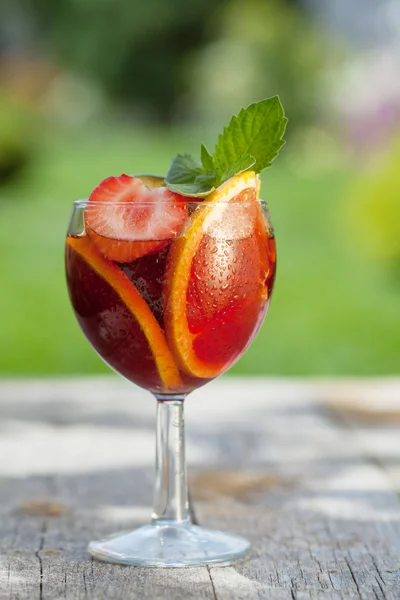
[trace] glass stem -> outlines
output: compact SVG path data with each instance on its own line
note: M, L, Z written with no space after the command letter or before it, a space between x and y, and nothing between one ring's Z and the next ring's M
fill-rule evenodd
M183 524L190 521L187 483L186 474L184 427L184 396L165 397L156 395L157 405L156 452L156 462L154 508L152 516L152 524L164 524L174 522Z

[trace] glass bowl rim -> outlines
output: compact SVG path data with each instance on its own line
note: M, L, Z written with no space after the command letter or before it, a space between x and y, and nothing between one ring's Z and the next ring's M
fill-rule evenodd
M94 208L102 206L107 207L139 207L154 206L154 201L152 200L124 201L92 201L89 199L78 199L73 202L73 206L76 208L86 208L92 206ZM203 205L208 205L213 206L217 204L224 205L237 205L241 204L245 205L253 203L253 200L219 200L215 203L211 203L204 199L204 200L200 198L184 197L184 204ZM261 198L255 201L262 205L267 205L267 201Z

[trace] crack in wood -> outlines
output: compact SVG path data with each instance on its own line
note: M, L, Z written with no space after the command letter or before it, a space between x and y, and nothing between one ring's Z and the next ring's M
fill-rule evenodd
M43 600L43 563L41 558L40 553L44 546L45 535L47 528L46 523L44 520L41 530L41 535L39 547L36 551L35 554L38 560L39 564L39 600Z
M328 577L330 582L332 586L333 591L334 590L336 589L332 579L331 574L328 568Z
M306 583L306 579L300 563L300 560L298 560L297 563L298 568L301 576L304 582L305 583Z
M292 592L296 593L297 587L297 586L292 577L290 577L291 588Z
M386 599L386 595L381 583L379 580L379 578L375 576L375 579L382 594L382 596L385 600Z
M91 572L92 580L92 584L94 587L94 561L93 557L90 557Z
M217 600L217 595L214 583L212 576L211 569L209 565L206 565L211 585L212 586L213 600Z
M386 585L386 583L378 566L374 556L373 555L368 548L367 546L366 548L371 558L373 564L383 585Z
M344 559L346 563L348 569L351 575L351 577L354 583L358 593L360 596L361 598L361 592L357 581L352 567L351 566L350 562L347 556L345 556Z
M86 575L84 570L83 572L83 581L84 585L85 597L89 596L88 595L87 585L86 580Z

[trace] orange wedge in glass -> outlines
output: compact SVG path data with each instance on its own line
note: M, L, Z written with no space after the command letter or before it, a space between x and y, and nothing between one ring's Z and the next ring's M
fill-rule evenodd
M203 378L212 378L221 374L239 358L253 338L263 319L267 302L267 289L265 285L268 232L258 199L259 179L253 171L247 171L232 178L222 185L194 210L171 245L164 282L164 321L167 341L179 369L188 375Z
M166 389L178 390L183 384L175 362L166 342L165 336L153 313L134 285L118 266L104 258L95 248L89 237L67 237L67 244L84 259L87 263L118 295L139 325L146 338L161 380Z

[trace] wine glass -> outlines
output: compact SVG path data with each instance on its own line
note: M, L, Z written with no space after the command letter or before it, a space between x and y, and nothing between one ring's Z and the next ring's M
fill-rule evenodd
M263 321L269 304L275 273L275 240L265 201L256 200L252 189L230 200L213 203L186 198L179 207L182 216L179 228L171 234L148 239L136 235L133 226L131 239L108 239L89 227L94 211L103 211L102 216L112 222L123 214L135 224L144 215L151 219L152 201L94 203L86 200L75 201L66 239L66 271L69 294L76 317L85 336L102 359L118 373L152 393L157 401L156 466L154 507L150 523L133 531L120 533L89 544L88 552L97 559L121 564L169 567L226 563L243 556L249 549L248 541L238 536L197 526L190 519L186 473L184 431L184 401L188 394L224 372L240 358L255 336ZM162 222L169 219L168 206Z

